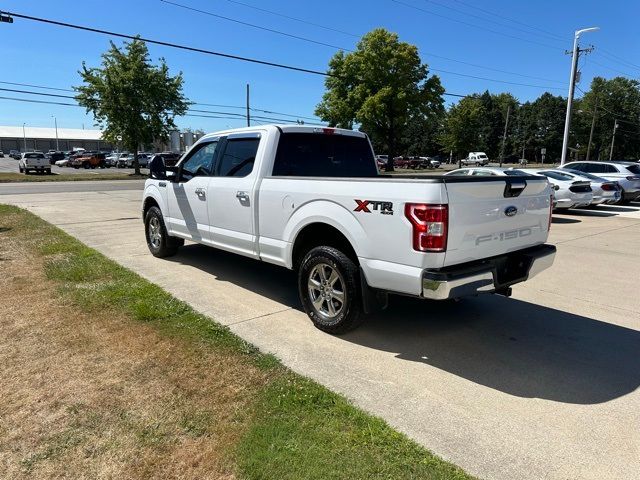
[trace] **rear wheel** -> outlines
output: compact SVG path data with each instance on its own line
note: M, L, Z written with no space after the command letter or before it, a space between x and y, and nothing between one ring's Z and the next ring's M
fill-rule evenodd
M50 169L46 169L45 172L47 174L51 174L51 169L49 168Z
M153 255L160 258L171 256L176 254L179 247L184 245L184 240L179 238L168 236L162 214L158 207L154 206L147 211L145 218L145 232L148 248Z
M90 166L89 162L84 162L83 164L83 168L85 169L89 169L90 167Z
M328 333L337 334L344 333L357 327L364 320L362 307L358 268L354 262L343 253L335 248L326 246L320 246L309 251L303 260L298 270L298 281L299 295L305 311L317 328Z

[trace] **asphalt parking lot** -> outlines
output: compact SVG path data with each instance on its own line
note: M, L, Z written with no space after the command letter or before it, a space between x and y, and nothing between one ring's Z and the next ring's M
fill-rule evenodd
M550 240L559 250L554 266L534 279L514 288L514 297L486 296L446 304L394 297L388 310L373 317L358 330L337 338L315 330L299 306L292 272L198 245L186 245L177 256L161 261L147 252L140 215L141 192L129 185L120 189L95 184L73 192L32 191L18 195L11 187L0 185L0 202L23 206L172 293L262 349L276 354L287 366L343 394L362 407L378 415L436 453L480 477L498 479L640 479L640 301L637 270L640 263L640 202L627 206L605 206L554 215Z
M53 164L51 167L52 174L92 174L99 175L108 173L112 174L117 173L129 174L133 172L133 169L127 168L106 168L102 169L98 168L94 169L77 169L69 167L59 167ZM0 159L0 173L19 173L18 165L18 161L5 155L5 157ZM148 171L147 168L142 168L141 172L147 175Z

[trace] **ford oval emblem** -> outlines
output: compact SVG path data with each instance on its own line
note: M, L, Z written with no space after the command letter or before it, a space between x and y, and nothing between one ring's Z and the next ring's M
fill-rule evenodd
M517 207L513 206L508 206L504 211L504 212L507 217L512 217L516 215L518 210Z

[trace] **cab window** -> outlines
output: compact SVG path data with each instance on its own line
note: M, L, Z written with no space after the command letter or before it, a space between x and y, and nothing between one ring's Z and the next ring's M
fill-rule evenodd
M196 176L212 176L213 174L215 154L218 143L217 141L216 141L199 144L190 152L181 165L181 179L187 181Z
M220 161L218 176L227 176L244 177L248 175L252 172L256 157L260 138L251 137L253 138L231 138L227 141L223 156Z

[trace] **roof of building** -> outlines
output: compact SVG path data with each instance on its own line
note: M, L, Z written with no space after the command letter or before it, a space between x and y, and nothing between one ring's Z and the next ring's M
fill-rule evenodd
M51 128L36 127L24 126L24 133L22 126L0 126L0 138L23 138L23 136L29 139L56 139L56 128ZM57 132L59 140L102 140L102 131L93 129L80 129L58 128Z

